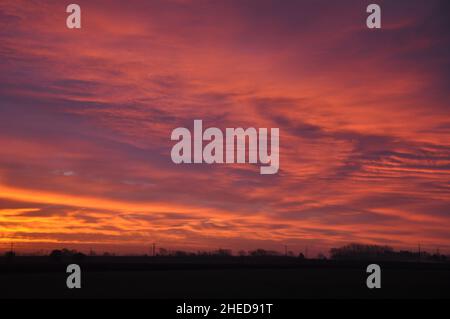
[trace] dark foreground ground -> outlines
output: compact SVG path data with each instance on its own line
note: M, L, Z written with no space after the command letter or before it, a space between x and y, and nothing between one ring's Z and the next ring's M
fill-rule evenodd
M261 260L228 259L220 260L182 260L125 258L117 257L107 260L71 261L67 260L51 261L42 257L26 258L17 257L13 262L0 259L0 298L181 298L185 299L200 298L386 298L450 298L450 264L378 262L382 269L382 289L369 290L366 285L366 267L370 262L297 261L293 259ZM70 290L66 286L66 266L72 263L80 264L82 271L82 288Z

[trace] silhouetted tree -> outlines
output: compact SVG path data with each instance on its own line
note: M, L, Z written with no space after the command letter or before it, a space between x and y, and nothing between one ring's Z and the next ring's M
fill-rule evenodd
M222 257L226 256L230 256L232 255L232 251L227 249L219 249L213 253L213 255L218 256L222 256Z
M4 256L7 257L14 257L16 255L14 251L8 251L6 252L5 252Z
M77 262L83 261L86 257L86 255L80 252L75 252L77 253L73 254L72 259Z
M52 251L49 255L50 258L56 261L60 261L62 259L63 255L62 251L56 249Z
M7 262L10 262L15 258L16 254L14 251L7 251L7 253L6 251L4 255L5 257Z
M248 253L244 250L240 250L238 253L239 256L246 256L247 254Z
M323 253L319 253L317 257L318 259L322 260L326 260L327 258Z
M384 258L395 255L392 248L388 246L370 245L351 243L353 244L346 245L339 248L332 248L330 251L330 255L332 259L371 259Z
M176 251L172 254L177 257L183 257L188 256L187 252L179 250Z
M268 256L276 256L280 254L274 251L270 251L262 249L257 249L253 251L249 251L249 255L253 257Z
M159 250L158 255L161 256L167 256L168 254L168 250L164 248L160 247Z
M84 255L84 254L79 253L75 250L71 250L64 248L62 250L54 249L49 255L50 258L56 261L59 261L63 259L64 258L71 258L75 256L77 256L77 258L82 258L81 255L85 256Z

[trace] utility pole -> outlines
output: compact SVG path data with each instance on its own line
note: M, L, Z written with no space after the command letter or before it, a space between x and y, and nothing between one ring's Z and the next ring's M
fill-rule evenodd
M155 245L157 244L153 243L152 246L152 254L154 258L155 256L155 252L156 246Z
M418 247L418 253L419 257L418 255L419 263L421 259L421 247L419 242Z

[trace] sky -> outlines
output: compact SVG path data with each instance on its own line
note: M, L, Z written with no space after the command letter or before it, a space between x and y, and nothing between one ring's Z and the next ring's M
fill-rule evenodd
M0 5L0 251L13 243L18 251L34 251L65 247L122 253L148 252L152 243L167 249L201 250L230 249L234 251L260 248L283 251L286 244L291 251L327 252L331 248L354 242L392 246L397 249L426 249L450 252L450 120L449 116L450 50L450 1L376 1L382 9L382 29L366 28L366 6L374 1L229 0L99 1L76 0L81 8L82 29L67 29L66 1L1 0ZM171 131L179 126L192 129L194 119L202 119L204 127L280 128L280 169L276 175L261 175L257 164L175 165L171 159Z

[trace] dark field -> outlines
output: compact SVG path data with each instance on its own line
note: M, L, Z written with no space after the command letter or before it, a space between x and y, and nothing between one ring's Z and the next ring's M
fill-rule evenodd
M115 257L110 260L92 260L78 263L82 270L82 288L70 290L66 286L67 275L64 268L69 264L77 262L67 261L51 262L41 257L20 258L12 263L0 259L0 298L189 298L364 298L450 298L450 264L414 263L388 263L378 262L382 269L382 288L370 290L366 286L366 267L370 262L297 261L288 259L266 260L244 260L240 259L214 260L164 260Z

